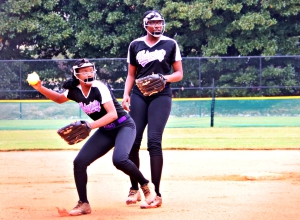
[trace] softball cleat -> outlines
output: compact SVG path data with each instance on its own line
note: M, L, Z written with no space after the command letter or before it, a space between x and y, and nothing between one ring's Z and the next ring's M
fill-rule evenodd
M144 184L146 185L141 186L141 188L143 192L145 197L145 201L149 204L151 204L151 202L155 200L157 194L156 193L154 189L154 185L153 184L149 182L150 183Z
M144 201L140 206L141 209L156 208L160 207L162 204L162 198L158 196L156 196L155 200L149 204L148 203Z
M129 194L127 198L126 203L128 205L132 204L136 204L137 200L139 203L141 200L141 195L139 191L139 190L130 189Z
M74 210L71 210L69 214L72 216L76 216L84 214L90 214L91 212L91 208L89 203L84 203L80 201L78 201L78 204L72 209Z

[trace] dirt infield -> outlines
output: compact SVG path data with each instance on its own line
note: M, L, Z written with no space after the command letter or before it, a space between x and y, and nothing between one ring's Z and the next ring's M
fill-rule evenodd
M248 220L252 219L259 220L300 220L300 151L296 150L260 151L203 151L164 151L164 167L161 188L163 203L162 207L155 209L140 209L138 205L126 206L125 201L130 186L127 176L113 166L111 160L111 152L91 165L89 169L88 197L93 211L90 215L75 217L60 217L55 207L63 207L69 210L76 205L78 199L73 177L72 162L78 151L37 151L15 152L0 152L0 165L1 169L0 182L0 202L1 206L0 219L10 220L19 219L25 220L56 219L89 219L106 220L110 219L125 220L187 220L191 219L218 220ZM141 151L141 169L147 178L150 178L149 157L147 151ZM247 180L248 175L253 176L258 179Z

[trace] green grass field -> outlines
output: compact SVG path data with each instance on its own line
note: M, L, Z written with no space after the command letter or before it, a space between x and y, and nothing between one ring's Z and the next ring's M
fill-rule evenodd
M293 127L300 126L300 120L298 120L298 117L214 117L214 128L231 127L288 127L286 126ZM70 123L76 119L62 119L48 120L44 120L0 120L0 130L56 130L61 127ZM170 117L167 124L166 128L210 128L211 125L211 121L210 117ZM86 117L84 120L91 120Z
M184 99L173 99L172 113L168 121L163 138L163 149L213 149L217 150L230 149L300 149L300 124L299 115L300 97L248 97L244 98L216 98L214 125L212 129L210 115L211 98ZM68 102L63 105L58 105L50 100L0 100L0 151L17 150L47 150L80 149L84 142L75 145L69 146L57 135L56 130L79 118L86 120L90 120L82 111L75 102ZM146 149L146 132L142 144L142 149Z
M261 150L300 149L300 127L258 127L228 128L211 128L166 128L163 137L163 149L178 150L190 149L201 150L222 150L226 149L247 150ZM57 135L56 130L0 130L0 151L21 150L55 150L76 149L80 149L84 142L69 146ZM142 144L142 149L146 149L146 132Z

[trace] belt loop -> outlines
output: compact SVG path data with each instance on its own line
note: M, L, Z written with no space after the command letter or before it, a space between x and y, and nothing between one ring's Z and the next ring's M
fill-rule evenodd
M128 118L124 115L125 116L123 116L116 121L119 123L119 124L123 122Z

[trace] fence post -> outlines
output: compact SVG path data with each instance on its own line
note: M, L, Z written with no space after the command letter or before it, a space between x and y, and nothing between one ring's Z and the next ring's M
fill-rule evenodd
M22 91L21 93L22 89L22 63L23 62L19 61L19 91L20 89L19 96L20 101L22 98Z
M20 113L19 114L19 118L22 119L22 102L19 103L19 107Z
M211 80L213 80L212 87L212 96L211 111L211 122L210 126L213 127L214 125L214 116L215 100L215 89L214 82L214 78Z
M201 87L201 58L199 58L199 76L198 74L199 80L199 96L201 99L202 94ZM199 116L201 117L202 114L201 101L199 101Z
M262 59L260 56L259 60L260 58L260 72L259 70L260 74L260 96L262 96Z

